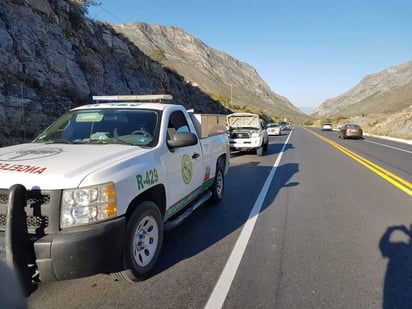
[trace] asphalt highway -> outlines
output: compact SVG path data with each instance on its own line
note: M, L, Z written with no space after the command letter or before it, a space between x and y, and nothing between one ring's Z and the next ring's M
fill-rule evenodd
M203 205L179 226L165 233L164 246L154 276L142 282L132 283L115 281L108 275L103 274L80 279L57 282L43 282L27 299L30 308L383 308L412 308L412 145L368 137L361 140L339 140L336 132L323 132L316 128L297 127L279 136L271 136L268 150L261 158L253 153L232 153L230 171L225 179L225 196L219 205Z

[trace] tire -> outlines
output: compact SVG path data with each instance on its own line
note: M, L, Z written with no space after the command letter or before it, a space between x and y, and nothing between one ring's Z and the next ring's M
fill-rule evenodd
M268 149L268 147L269 141L268 141L264 144L263 149L265 151L269 150Z
M263 146L262 145L261 147L257 148L256 152L257 150L257 156L259 156L259 157L263 155Z
M216 169L215 180L211 188L212 196L209 201L213 204L217 204L218 203L222 200L223 196L224 186L224 166L218 162L217 165Z
M162 247L163 237L163 226L161 214L156 204L151 201L144 201L134 211L127 224L126 231L126 237L123 255L124 270L120 272L112 274L112 278L124 280L131 282L145 280L151 273L159 256Z

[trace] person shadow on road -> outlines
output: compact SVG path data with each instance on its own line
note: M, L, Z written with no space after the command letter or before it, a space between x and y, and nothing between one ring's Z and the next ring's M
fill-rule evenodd
M410 229L403 225L398 226L393 226L389 227L380 240L379 247L384 258L389 258L384 284L383 299L383 308L412 308L412 225ZM407 242L403 241L394 241L392 240L394 232L401 236L408 239Z

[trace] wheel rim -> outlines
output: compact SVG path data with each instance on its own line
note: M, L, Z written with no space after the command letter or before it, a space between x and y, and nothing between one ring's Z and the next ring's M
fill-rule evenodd
M216 192L219 197L223 196L222 195L223 189L223 176L221 171L218 171L217 175L216 176L215 183L216 181Z
M152 260L155 256L158 244L159 236L159 229L156 221L154 217L150 216L144 216L140 221L134 236L133 249L133 254L135 262L141 267L147 266Z

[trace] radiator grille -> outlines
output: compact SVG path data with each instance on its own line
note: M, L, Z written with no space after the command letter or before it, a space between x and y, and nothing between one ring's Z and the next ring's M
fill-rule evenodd
M59 220L58 209L59 211L60 191L51 191L29 190L27 192L27 202L25 207L25 211L27 216L27 227L30 234L46 234L55 230L58 229ZM9 199L9 190L0 189L0 230L5 230L7 217L7 210ZM52 221L54 222L52 225L52 230L49 230Z

